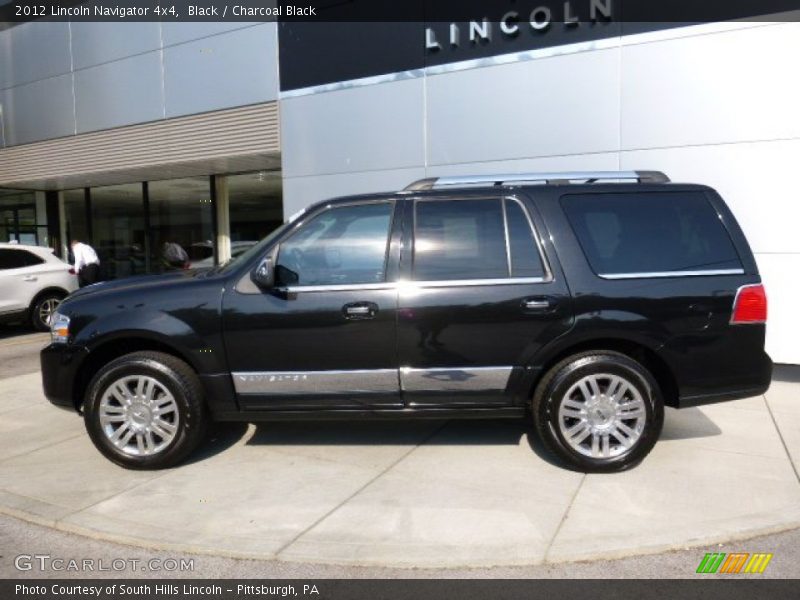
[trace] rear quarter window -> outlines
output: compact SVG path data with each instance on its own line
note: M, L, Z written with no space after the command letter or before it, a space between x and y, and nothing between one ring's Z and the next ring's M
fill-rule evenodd
M561 204L591 267L597 275L608 277L634 275L741 270L742 264L728 232L712 205L702 192L638 192L640 193L574 194L562 197Z

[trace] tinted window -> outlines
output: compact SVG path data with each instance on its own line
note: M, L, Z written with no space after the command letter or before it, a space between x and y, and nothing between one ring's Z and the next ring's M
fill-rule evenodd
M509 277L502 207L499 200L487 199L463 200L420 201L416 203L415 243L414 252L414 278L421 281L502 278Z
M0 249L0 269L13 269L42 264L44 260L27 251L10 249Z
M544 271L539 250L526 214L518 202L511 200L505 200L507 217L512 277L544 277Z
M702 193L667 192L663 193L586 194L564 196L562 204L591 266L596 273L602 275L732 269L741 268L741 262L729 236L713 207Z
M379 283L384 281L386 256L393 204L389 203L376 203L328 209L310 220L281 245L277 270L280 283L286 285L334 285Z

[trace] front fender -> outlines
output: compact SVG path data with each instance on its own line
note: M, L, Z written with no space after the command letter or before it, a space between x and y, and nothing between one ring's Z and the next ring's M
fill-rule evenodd
M73 344L85 347L89 353L102 352L102 348L129 340L148 341L168 348L181 357L201 375L227 372L227 364L221 337L219 316L216 310L209 309L209 314L202 316L203 309L196 306L191 308L191 315L187 309L172 311L148 308L144 306L130 307L120 306L90 320L78 316L77 330L72 340Z

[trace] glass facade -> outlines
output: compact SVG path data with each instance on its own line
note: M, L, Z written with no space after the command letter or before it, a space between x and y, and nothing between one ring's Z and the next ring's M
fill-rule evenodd
M279 226L283 221L282 194L282 183L280 172L261 171L257 172L227 176L227 191L229 198L231 253L232 257L236 257Z
M60 192L63 203L64 230L67 247L72 239L87 242L95 248L101 261L101 277L106 279L192 268L210 267L217 263L216 247L220 233L230 241L231 256L236 257L283 223L282 182L279 171L262 171L252 173L218 176L202 176L68 190ZM228 207L230 231L218 232L215 214L217 204ZM5 231L0 222L0 236Z
M63 199L66 237L65 242L67 249L71 240L75 240L89 242L91 237L88 227L90 219L88 217L87 210L86 191L83 188L63 191Z
M150 271L155 272L193 267L213 266L214 262L213 204L211 199L210 182L209 177L196 177L172 180L148 182L148 191L150 222Z
M92 188L90 194L93 245L101 263L101 277L111 279L147 273L148 269L146 252L145 215L143 199L143 187L141 183L134 183Z
M36 198L35 192L19 190L6 190L0 190L0 243L7 242L14 242L31 245L47 245L47 226L37 222Z

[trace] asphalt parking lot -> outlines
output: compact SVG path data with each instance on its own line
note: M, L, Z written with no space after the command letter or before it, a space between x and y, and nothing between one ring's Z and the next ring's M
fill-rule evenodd
M49 406L40 394L36 355L47 336L18 332L0 336L0 512L39 524L33 525L4 517L0 522L3 577L18 574L6 559L35 540L37 548L64 545L75 533L95 539L90 544L99 554L194 553L205 570L192 575L276 572L274 576L401 576L405 573L438 573L442 576L596 576L605 564L618 576L633 576L631 569L657 576L688 576L707 548L776 552L770 575L799 576L797 531L746 541L755 535L791 529L800 525L800 486L796 470L800 453L800 377L796 369L779 369L772 390L764 397L685 411L669 411L664 434L652 455L638 469L619 475L588 476L559 468L541 451L525 423L497 421L477 422L275 424L254 426L229 425L216 428L202 451L185 466L156 473L132 473L109 464L91 446L77 417ZM664 553L610 562L612 558L668 551Z

